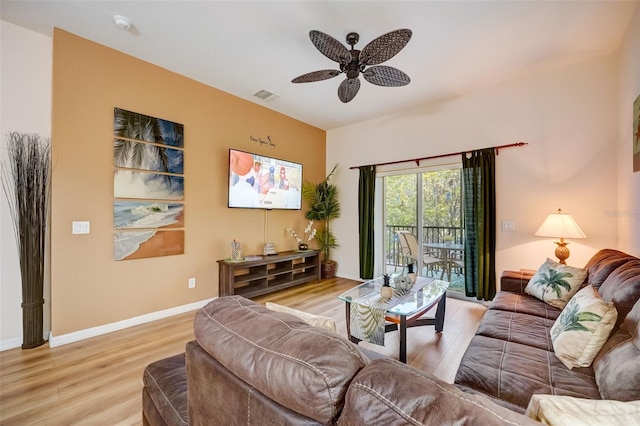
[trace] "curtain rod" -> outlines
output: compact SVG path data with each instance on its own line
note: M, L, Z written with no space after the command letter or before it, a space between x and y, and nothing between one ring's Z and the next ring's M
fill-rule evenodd
M418 158L412 159L372 164L367 166L380 166L397 164L411 162L415 162L417 167L421 161L426 160L446 157L460 155L472 151L462 151L458 152L438 155ZM529 144L525 142L519 142L515 143L492 147L496 150L497 155L499 149L515 147L519 147L524 146ZM353 166L349 169L358 169L363 166Z

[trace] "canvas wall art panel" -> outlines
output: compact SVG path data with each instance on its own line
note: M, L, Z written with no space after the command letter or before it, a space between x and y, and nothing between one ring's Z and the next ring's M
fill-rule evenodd
M114 237L114 260L126 260L165 256L184 254L184 230L142 230L138 231L123 231L115 232Z
M184 227L184 205L180 203L146 202L140 201L114 201L114 229L134 229L175 228L180 228Z
M149 116L129 111L116 107L114 110L114 135L120 137L166 145L180 148L184 148L184 126L181 124Z
M634 100L633 109L633 139L633 171L636 172L640 171L640 95Z
M114 141L114 166L122 168L138 169L145 170L182 175L184 172L183 157L183 150L170 148L163 145L131 141L116 138Z
M117 169L114 174L114 197L119 198L130 198L160 200L174 200L176 201L184 199L184 178L182 177L152 173Z

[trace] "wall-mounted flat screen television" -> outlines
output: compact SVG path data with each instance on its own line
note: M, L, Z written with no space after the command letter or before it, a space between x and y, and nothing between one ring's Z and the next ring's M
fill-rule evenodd
M301 210L302 164L270 157L264 155L229 149L229 170L228 207L239 208L282 209Z

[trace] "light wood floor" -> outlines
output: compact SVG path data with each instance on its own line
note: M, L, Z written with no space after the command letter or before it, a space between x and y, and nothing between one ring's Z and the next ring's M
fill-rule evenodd
M141 395L143 370L149 363L184 351L185 344L194 338L192 328L195 311L55 348L49 348L48 344L29 350L14 349L0 352L0 425L141 425ZM407 364L431 373L449 382L453 381L458 364L486 309L479 304L448 298L444 333L436 334L432 327L418 327L408 330ZM313 313L332 317L337 321L339 334L346 335L344 304L336 296L359 283L341 278L319 283L303 285L253 299L261 304L270 301ZM397 358L398 354L398 332L386 335L386 346L382 347L361 343L369 348Z

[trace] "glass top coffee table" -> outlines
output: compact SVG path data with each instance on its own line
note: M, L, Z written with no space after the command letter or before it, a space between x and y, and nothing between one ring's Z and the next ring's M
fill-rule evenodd
M385 332L400 330L399 360L406 364L406 331L408 327L431 325L435 326L435 331L439 333L443 331L446 303L446 293L449 283L431 278L418 277L412 289L404 294L398 290L394 290L396 297L391 298L392 302L387 303L385 315ZM351 335L351 304L355 302L361 305L378 305L381 300L380 290L384 280L380 277L366 282L343 293L337 297L345 303L347 334L350 340L357 344L362 340ZM437 305L435 317L421 317L428 311Z

